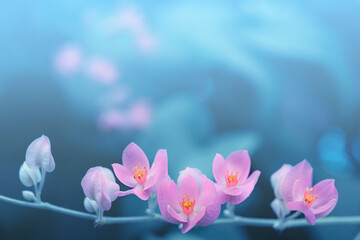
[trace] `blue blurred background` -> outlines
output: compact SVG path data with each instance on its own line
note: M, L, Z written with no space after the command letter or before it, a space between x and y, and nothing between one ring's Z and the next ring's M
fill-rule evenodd
M269 181L270 175L285 163L295 164L306 158L314 168L314 182L334 177L339 194L339 201L331 216L360 215L360 16L360 2L344 3L337 1L233 1L165 1L158 3L149 0L121 1L0 1L0 194L21 199L21 191L26 189L18 179L18 171L24 159L26 149L32 140L44 134L50 138L56 165L55 171L47 176L43 194L43 200L69 208L84 211L80 182L88 168L100 165L110 168L112 163L121 161L121 154L126 145L133 141L142 147L151 161L159 148L168 148L170 177L176 179L179 171L187 166L200 168L203 173L212 179L212 161L216 152L225 155L235 150L248 149L252 160L252 171L258 168L262 173L254 191L250 197L236 208L237 214L244 216L274 218L270 203L274 197ZM287 230L281 234L271 229L235 226L213 226L196 228L182 238L177 226L164 223L117 225L94 228L92 222L45 211L23 208L0 202L0 239L145 239L352 239L359 230L359 226L319 226ZM147 205L133 195L115 200L111 210L105 215L120 216L143 215Z

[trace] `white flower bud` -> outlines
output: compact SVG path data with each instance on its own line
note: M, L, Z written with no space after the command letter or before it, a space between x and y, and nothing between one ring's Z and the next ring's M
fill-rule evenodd
M44 135L42 135L42 136L36 139L31 143L27 149L26 154L25 160L28 166L31 168L39 167L48 172L52 172L55 168L55 164L54 159L51 153L51 146L50 141L48 137Z
M290 212L286 207L286 203L283 201L276 198L271 202L271 207L273 210L277 217L282 219L286 217L285 216L289 214Z
M292 167L292 166L288 164L284 164L281 168L271 175L271 179L270 177L272 187L274 191L275 197L279 199L279 200L283 200L283 197L281 192L282 190L282 185L285 177Z
M21 181L25 186L30 187L37 183L41 181L41 174L39 168L30 168L25 161L21 166L19 172L19 177Z
M92 200L87 197L85 197L84 200L84 206L87 211L91 213L96 212L94 213L98 212L99 208L96 202L97 201Z
M33 192L27 190L23 190L25 191L22 191L22 194L24 198L25 199L29 201L35 201L36 199L36 198Z

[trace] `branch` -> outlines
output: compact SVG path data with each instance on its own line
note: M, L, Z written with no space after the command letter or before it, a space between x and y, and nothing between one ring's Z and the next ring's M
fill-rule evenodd
M43 202L38 203L34 202L28 202L11 198L1 195L0 196L0 200L13 204L21 206L41 209L48 210L72 216L86 219L93 220L99 225L110 224L121 224L132 223L149 222L156 221L165 222L164 218L159 214L154 214L150 216L143 216L121 217L104 217L100 220L98 220L96 215L74 210L69 209L54 205L49 203ZM227 219L225 218L219 219L214 222L213 225L236 225L260 227L269 227L273 228L275 223L277 223L278 219L250 218L246 217L235 216ZM342 217L328 217L316 220L316 225L323 225L346 224L356 224L360 225L360 216L346 216ZM291 228L311 226L305 219L292 219L284 223L284 228Z

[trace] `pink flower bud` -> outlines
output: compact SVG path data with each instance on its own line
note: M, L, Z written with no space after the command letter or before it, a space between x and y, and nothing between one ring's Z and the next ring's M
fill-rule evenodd
M94 167L89 169L81 181L81 185L85 194L90 200L95 200L100 209L108 211L111 207L111 203L118 197L114 194L120 190L119 185L115 183L115 179L113 173L109 169L98 166L99 167Z
M25 160L27 165L31 168L36 168L40 167L42 169L47 172L52 172L55 168L55 164L54 159L51 153L51 146L50 141L48 137L44 135L42 135L42 136L36 139L31 143L27 149L26 154Z

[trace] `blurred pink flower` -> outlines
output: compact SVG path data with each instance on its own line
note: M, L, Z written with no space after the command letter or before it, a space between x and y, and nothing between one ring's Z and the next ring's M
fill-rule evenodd
M148 102L142 101L138 101L131 105L130 109L126 110L122 110L114 109L108 110L100 114L98 122L100 130L110 130L115 129L113 130L132 129L140 129L144 128L150 124L151 118L151 113L152 111L151 106Z
M109 18L109 22L108 23L107 28L110 33L113 33L123 29L129 30L133 35L138 46L142 51L150 51L155 47L156 43L155 39L149 30L144 19L144 15L137 9L134 7L128 7L130 8L121 9L113 16Z
M74 73L79 67L81 63L82 58L82 54L80 49L78 46L70 44L69 44L62 46L58 51L55 56L54 62L54 66L57 71L61 73L66 74Z
M218 200L214 184L211 180L207 179L205 175L201 175L201 171L197 169L188 168L181 172L176 185L173 181L165 180L160 186L158 190L158 203L161 213L165 220L171 223L178 224L183 223L182 233L186 233L197 224L203 226L211 224L218 218L222 206Z
M42 136L34 140L28 147L26 152L25 161L28 167L31 168L40 168L45 171L48 172L52 172L55 168L55 164L54 159L51 152L51 146L50 141L48 137L44 135L42 135Z
M111 204L117 197L115 193L119 191L120 189L119 185L115 183L115 179L113 173L109 169L98 166L99 167L94 167L89 169L81 181L81 185L86 196L88 198L95 201L101 210L108 210L111 208Z
M126 124L127 120L126 117L121 111L117 110L110 110L103 113L99 116L99 128L102 130L106 130L106 131L114 129L118 129L116 130L123 128Z
M313 170L310 164L305 160L292 167L285 177L282 186L282 195L288 209L291 210L296 210L304 213L306 220L312 225L314 225L317 219L328 215L334 208L338 199L338 193L335 187L333 179L327 179L320 182L313 186L312 185L312 174Z
M144 51L150 51L155 48L156 44L155 38L150 34L146 32L147 33L143 33L137 34L135 35L137 43L140 49Z
M150 122L151 118L151 112L152 112L150 103L149 102L143 101L140 101L133 103L129 111L128 117L129 119L129 123L135 128L142 128L148 126Z
M250 177L249 176L251 161L247 151L236 151L229 154L225 161L222 155L216 153L213 163L213 174L217 184L215 185L218 192L221 203L223 204L229 201L232 204L238 204L244 201L250 195L254 188L254 187L258 180L260 173L258 170L252 173Z
M141 199L146 201L149 197L151 192L156 193L158 187L161 182L168 178L168 163L167 154L166 150L162 149L158 150L154 159L151 169L150 169L148 160L145 154L139 146L134 143L130 143L125 149L123 153L122 160L123 165L116 163L112 164L113 169L116 176L122 183L129 187L134 188L127 191L120 191L116 193L119 196L125 196L131 194L137 195Z
M119 77L119 72L115 65L111 62L105 59L101 59L99 58L97 59L91 59L86 66L86 71L90 77L96 81L105 85L109 85L117 81Z

